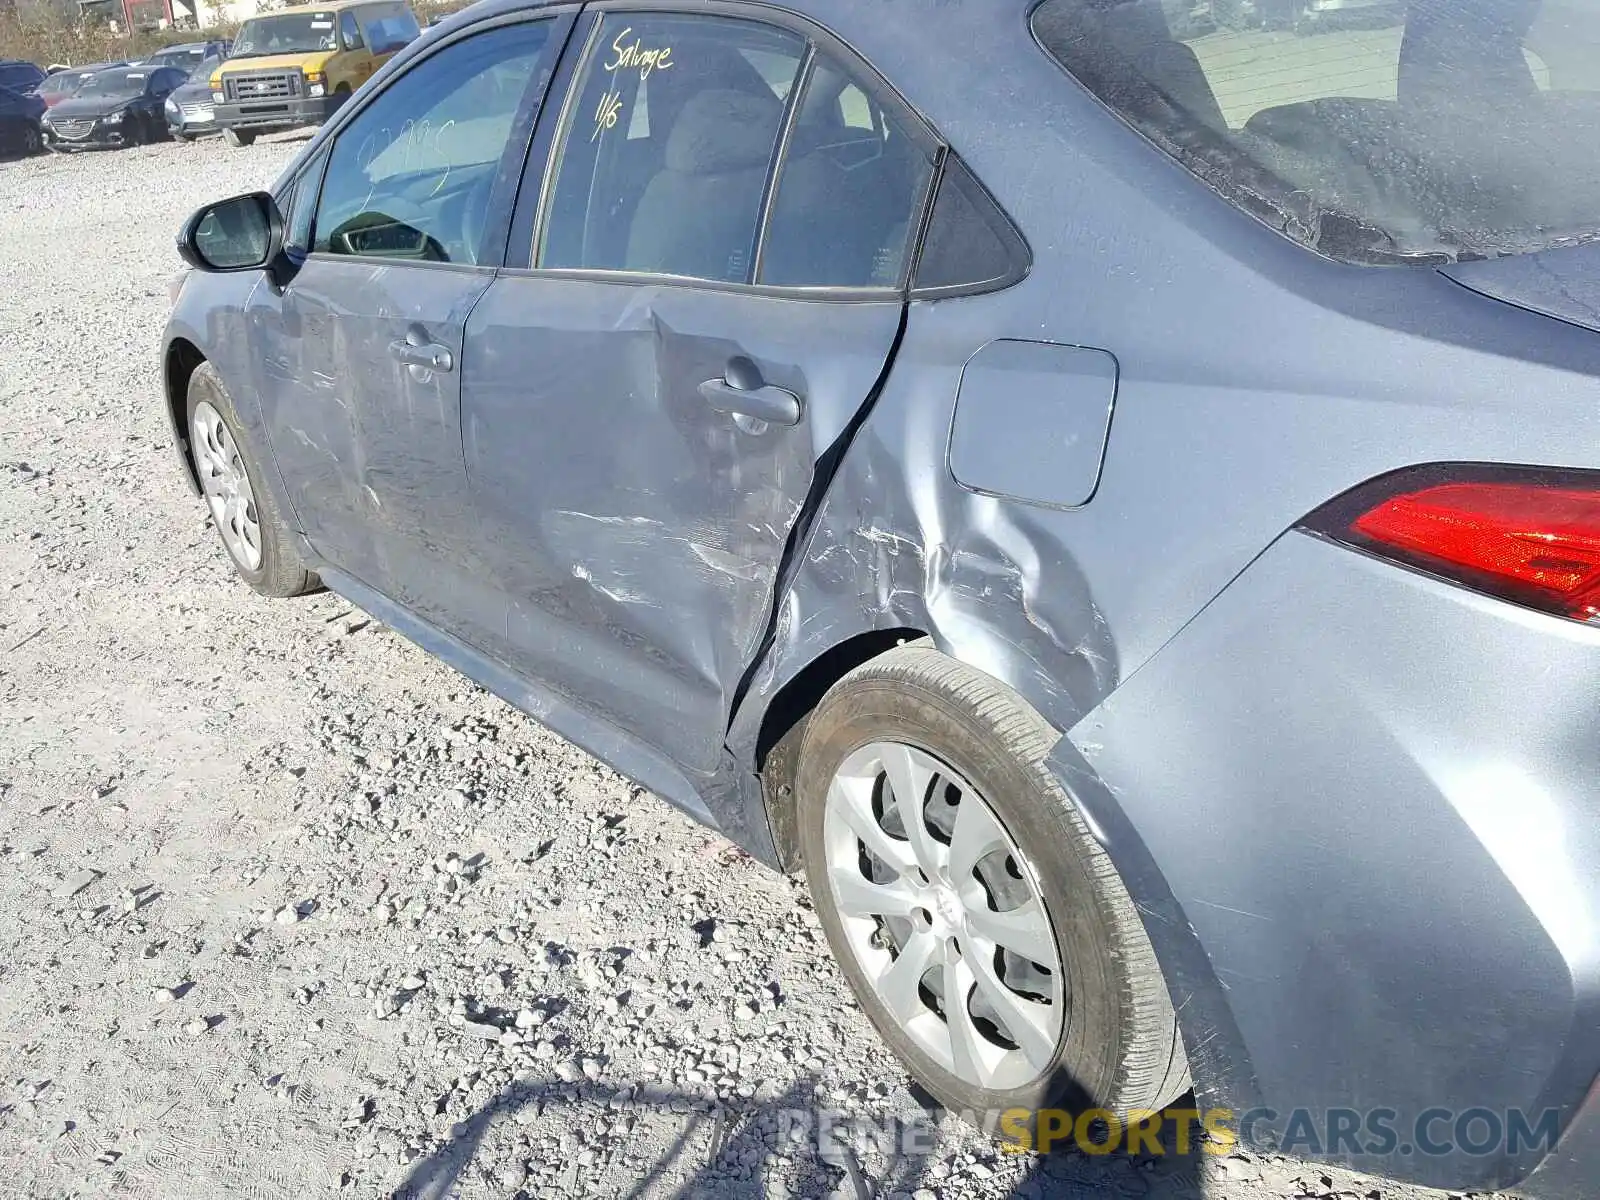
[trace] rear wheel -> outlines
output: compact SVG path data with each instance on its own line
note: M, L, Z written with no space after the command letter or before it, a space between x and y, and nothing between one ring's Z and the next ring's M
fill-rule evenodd
M257 136L255 132L251 131L228 128L223 130L224 141L232 148L247 147L253 144Z
M1010 1108L1105 1108L1118 1113L1165 1107L1189 1089L1187 1066L1170 999L1141 921L1113 866L1042 761L1059 735L1012 690L925 645L901 647L855 670L830 691L807 724L798 776L799 828L808 882L833 952L868 1016L918 1081L951 1110L993 1116Z
M37 126L30 123L24 125L21 140L21 153L25 156L33 156L43 151L43 139L41 131Z
M321 586L315 574L307 570L295 548L293 532L278 510L272 494L263 486L261 466L239 438L240 424L232 401L213 365L203 362L192 375L188 387L187 419L194 466L211 517L225 548L240 576L255 590L269 596L284 597L302 594Z

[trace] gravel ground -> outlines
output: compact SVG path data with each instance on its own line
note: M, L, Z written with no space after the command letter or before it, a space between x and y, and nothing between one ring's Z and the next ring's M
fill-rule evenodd
M241 152L206 143L0 164L0 245L5 247L0 373L0 1174L8 1194L198 1197L421 1196L795 1196L1275 1198L1349 1196L1419 1200L1423 1193L1270 1157L1125 1160L1057 1154L1044 1161L1001 1154L949 1118L934 1125L854 1004L831 963L802 885L770 872L329 594L295 602L265 602L236 581L175 466L159 406L156 360L177 225L202 200L266 185L298 144L282 137ZM819 1155L799 1115L819 1107L865 1120L881 1132ZM884 1154L882 1130L909 1121L912 1156Z

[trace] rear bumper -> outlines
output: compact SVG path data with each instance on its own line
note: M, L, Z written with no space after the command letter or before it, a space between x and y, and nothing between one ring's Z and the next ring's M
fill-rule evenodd
M1531 613L1295 532L1284 537L1060 743L1050 765L1100 833L1141 909L1179 1010L1202 1106L1270 1113L1242 1133L1250 1143L1441 1188L1469 1191L1520 1184L1538 1200L1594 1196L1600 1173L1600 1104L1589 1092L1600 1072L1600 628ZM1460 1137L1456 1122L1486 1111L1507 1135L1514 1119L1539 1137L1492 1139L1481 1121ZM1375 1113L1399 1134L1390 1145L1366 1127ZM1354 1112L1362 1122L1355 1139L1330 1136Z
M348 95L342 94L335 96L311 97L241 103L216 103L214 127L218 129L232 128L262 132L323 124L340 106Z

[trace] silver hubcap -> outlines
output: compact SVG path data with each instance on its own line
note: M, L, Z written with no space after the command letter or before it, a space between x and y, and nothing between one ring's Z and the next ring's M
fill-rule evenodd
M868 744L845 759L831 784L823 817L827 877L850 950L884 1006L913 1041L945 1069L967 1083L998 1091L1031 1084L1051 1066L1063 1031L1068 995L1058 952L1033 869L982 796L954 770L918 748L888 742Z
M228 550L237 563L252 571L259 569L261 562L261 535L256 505L248 475L233 437L221 415L209 402L202 401L196 405L192 420L192 438L202 489L214 521Z

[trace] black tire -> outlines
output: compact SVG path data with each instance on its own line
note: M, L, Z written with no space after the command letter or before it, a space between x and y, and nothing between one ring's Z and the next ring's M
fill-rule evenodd
M242 130L228 128L223 130L224 141L231 147L238 148L247 147L253 144L256 139L257 135L254 131Z
M257 592L275 598L291 597L317 590L322 585L315 573L307 569L296 549L294 534L278 508L275 496L266 485L260 460L247 439L233 403L215 368L207 361L194 370L188 385L184 435L192 442L195 408L204 400L218 411L238 451L238 456L249 479L260 529L261 565L253 570L240 561L218 533L226 553L241 577ZM191 461L199 472L198 456L190 445Z
M1010 688L940 653L926 642L900 647L854 670L828 692L806 725L797 780L798 832L813 900L837 961L870 1019L914 1077L950 1110L990 1120L1010 1108L1106 1109L1119 1114L1166 1107L1190 1090L1187 1061L1168 991L1140 918L1113 865L1042 761L1060 735ZM913 745L950 765L981 793L1036 872L1072 999L1053 1065L1034 1083L1008 1091L985 1090L946 1071L905 1034L877 996L848 945L823 864L823 816L829 785L843 760L863 746L883 741Z
M41 153L44 148L43 134L37 125L29 123L24 125L21 143L20 153L24 157L30 157Z

